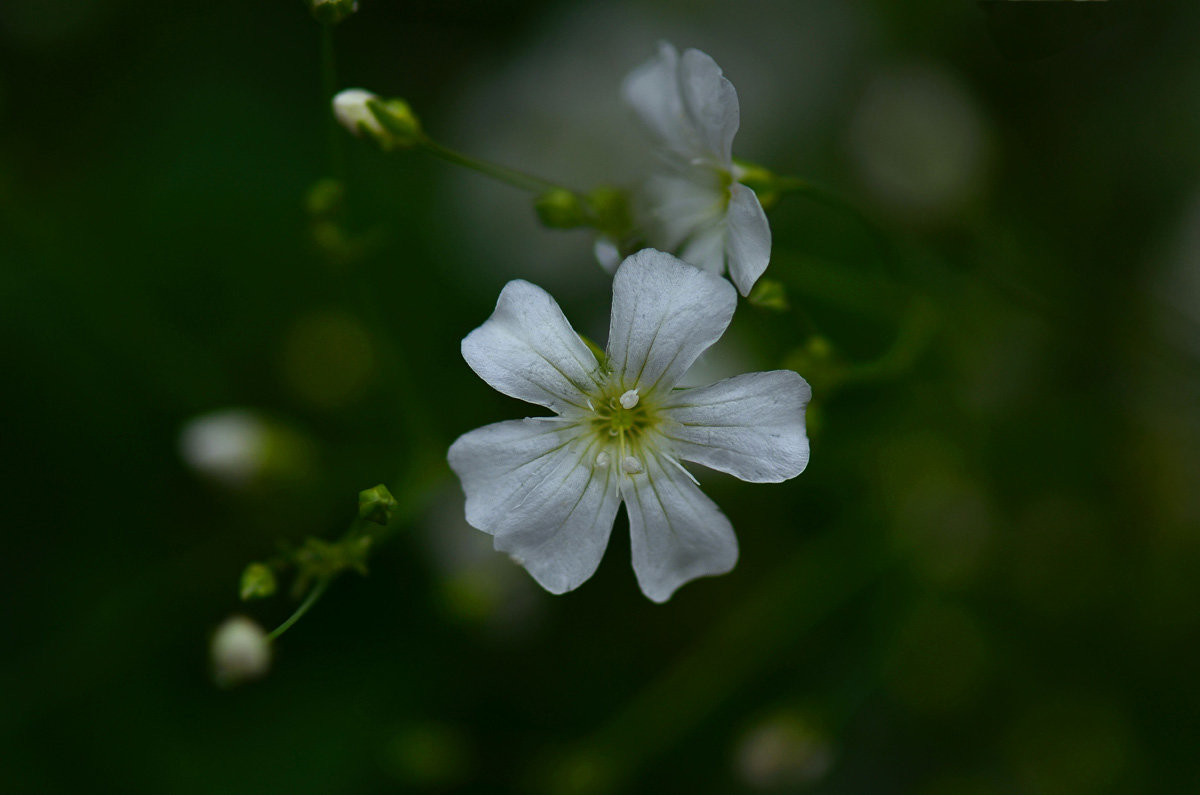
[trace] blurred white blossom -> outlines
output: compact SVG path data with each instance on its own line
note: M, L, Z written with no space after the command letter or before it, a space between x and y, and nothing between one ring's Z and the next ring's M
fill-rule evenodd
M849 148L866 187L892 211L909 219L931 221L947 217L984 189L990 137L989 125L968 89L947 69L925 65L906 65L883 72L871 82L858 105L849 132Z
M337 121L351 133L361 137L365 132L379 138L386 136L386 131L367 105L368 101L380 99L375 93L359 88L351 88L340 91L332 100L332 109Z
M193 418L183 426L180 436L180 452L183 459L192 469L205 476L232 486L243 486L255 480L264 470L268 457L270 431L266 422L255 413L242 409L230 409L213 412Z
M270 643L261 627L253 621L243 616L235 616L228 619L219 626L212 639L211 652L214 679L222 686L232 686L261 676L268 670L271 657Z
M558 594L574 589L593 575L604 552L621 501L630 519L633 565L641 590L654 601L663 602L682 584L696 577L727 572L735 565L739 549L731 525L680 462L689 460L752 482L780 482L796 476L806 467L809 451L803 416L812 391L804 379L791 370L746 374L700 388L675 388L696 358L722 336L736 307L736 294L728 282L650 248L631 256L617 269L607 352L601 363L572 328L550 294L525 281L512 281L504 288L492 317L462 341L463 356L475 372L500 392L552 409L558 416L495 423L462 435L450 448L449 461L466 491L466 518L471 525L494 536L494 548L515 557L545 589Z
M799 714L791 711L784 711L761 722L748 731L738 746L735 761L736 768L745 784L757 789L784 789L791 791L816 782L825 776L832 766L833 756L831 745L823 732Z
M738 181L744 172L732 160L732 142L741 121L737 92L711 57L696 49L687 49L680 55L672 45L663 41L656 56L632 72L623 83L623 95L660 146L665 170L646 181L640 194L638 218L647 241L654 246L679 253L684 261L717 275L727 271L742 295L747 295L770 261L771 233L766 214L755 192Z

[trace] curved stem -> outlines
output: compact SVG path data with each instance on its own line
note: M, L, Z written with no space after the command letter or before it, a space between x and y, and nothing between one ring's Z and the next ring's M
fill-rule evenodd
M304 600L288 618L267 636L267 641L273 641L285 632L299 620L319 599L327 588L332 578L325 577L317 581Z
M426 137L421 142L422 148L427 152L448 162L473 170L522 190L535 193L542 193L549 190L571 190L560 185L514 169L470 156L449 148Z

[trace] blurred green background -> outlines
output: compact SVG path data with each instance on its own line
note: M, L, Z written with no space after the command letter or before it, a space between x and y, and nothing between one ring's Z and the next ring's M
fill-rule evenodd
M791 483L759 487L703 471L704 488L732 518L743 552L732 574L689 584L662 607L637 592L622 516L599 574L572 595L550 597L468 525L443 450L461 432L527 411L479 382L458 355L459 339L485 319L506 280L525 277L552 290L580 331L603 340L610 293L586 234L540 230L525 195L415 153L388 154L330 129L319 69L320 30L300 2L5 0L0 7L0 292L5 530L0 785L7 792L299 793L500 792L1124 793L1200 791L1197 640L1200 618L1200 7L1184 3L761 2L371 2L335 31L340 84L407 98L438 140L578 187L636 177L646 146L619 100L619 80L663 39L708 51L738 88L743 114L734 154L821 183L870 217L888 241L881 249L851 215L793 195L773 210L773 277L787 288L788 312L741 304L731 332L702 364L716 375L790 365L813 382L811 466ZM347 574L278 645L266 678L230 691L212 685L206 650L213 627L236 611L272 627L292 611L286 594L243 606L236 597L240 569L308 536L337 537L354 513L356 491L383 481L403 500L405 513L363 577ZM344 148L345 203L313 214L309 189L335 172L331 141ZM234 417L234 463L196 442L211 417Z

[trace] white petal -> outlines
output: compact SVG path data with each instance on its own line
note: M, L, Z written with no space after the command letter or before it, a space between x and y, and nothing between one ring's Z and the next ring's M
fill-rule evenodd
M811 388L801 376L789 370L743 374L705 387L674 390L662 410L674 422L662 432L672 441L679 456L750 482L780 482L794 477L805 469L809 456L809 445L805 429L805 409L811 397Z
M731 524L715 504L671 462L648 456L645 474L623 477L622 490L630 522L633 567L640 587L647 597L657 602L666 601L679 586L696 577L726 573L735 566L738 555L738 546Z
M466 496L466 517L470 524L495 536L494 547L515 557L544 588L553 593L562 593L578 587L594 573L605 550L620 500L613 467L594 467L596 452L594 440L579 436L576 428L553 420L528 419L492 424L460 436L449 450L449 463L461 480Z
M731 156L732 141L739 127L740 109L736 91L730 81L724 77L721 69L711 57L699 50L689 48L683 54L678 67L679 79L685 113L689 116L702 139L706 150L721 166L729 167L732 161Z
M622 390L638 388L644 400L654 390L665 391L674 386L699 355L719 339L731 320L736 304L736 293L728 281L690 266L673 256L653 249L644 249L629 257L620 266L614 279L614 294L608 348L608 363L621 381Z
M689 264L706 271L718 275L722 274L725 269L725 255L727 239L727 226L723 221L714 224L694 236L680 253L680 257Z
M664 146L688 160L706 155L702 140L684 108L679 79L679 58L674 46L660 41L658 54L629 74L622 86L623 96L642 121Z
M616 270L621 260L619 248L616 242L612 238L605 235L599 235L594 242L593 251L595 257L604 270L611 274Z
M771 245L771 231L767 217L755 192L746 186L735 183L732 187L732 193L727 212L728 234L726 240L726 251L730 276L742 295L748 295L754 284L765 270L769 262Z
M493 388L507 395L550 408L559 413L575 408L586 410L584 391L594 388L598 365L595 358L571 327L553 298L541 288L517 279L508 283L502 291L492 316L462 341L462 353L470 367Z
M652 242L666 250L675 250L688 238L720 221L725 208L722 193L713 171L692 169L687 176L656 176L646 181L643 191L645 223Z

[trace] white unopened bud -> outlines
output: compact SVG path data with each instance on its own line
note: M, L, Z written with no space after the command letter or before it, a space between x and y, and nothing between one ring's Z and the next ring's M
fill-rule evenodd
M643 473L644 468L641 462L633 456L625 456L621 465L624 472L631 475Z
M270 643L261 627L250 619L240 616L234 616L222 623L214 634L211 645L211 654L214 678L219 686L232 686L259 677L268 670L271 656Z
M630 410L637 406L639 401L639 394L637 389L632 389L623 393L619 399L621 406L627 410Z
M338 122L354 135L361 136L365 131L376 137L384 137L386 133L383 127L367 105L367 101L379 99L377 95L364 89L353 88L340 91L332 100L333 112Z

